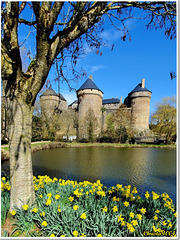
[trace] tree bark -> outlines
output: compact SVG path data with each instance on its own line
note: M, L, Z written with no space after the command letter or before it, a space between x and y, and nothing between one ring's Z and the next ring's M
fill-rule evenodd
M10 157L10 169L11 191L11 195L10 210L14 209L15 206L19 208L25 204L30 204L34 203L35 199L35 195L33 181L33 176L31 155L31 151L32 121L32 112L33 108L21 99L16 97L12 100L8 99L9 127L9 135L10 143L9 141Z

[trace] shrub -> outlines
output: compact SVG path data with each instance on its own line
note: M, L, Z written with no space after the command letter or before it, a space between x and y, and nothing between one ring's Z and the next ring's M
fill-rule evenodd
M86 138L82 138L77 140L79 141L77 142L84 143L88 143L88 140Z

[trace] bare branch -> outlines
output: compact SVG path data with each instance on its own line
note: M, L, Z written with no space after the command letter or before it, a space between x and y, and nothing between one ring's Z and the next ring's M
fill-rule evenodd
M19 8L19 14L23 11L26 5L26 2L22 2L20 7Z
M34 26L36 23L36 21L34 21L30 22L24 19L20 18L19 17L18 21L21 25L21 23L31 26Z

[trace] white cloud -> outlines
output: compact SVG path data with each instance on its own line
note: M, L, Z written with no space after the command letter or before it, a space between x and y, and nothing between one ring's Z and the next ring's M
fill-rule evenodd
M105 40L109 43L111 43L116 40L121 38L122 34L122 31L119 31L115 29L109 29L111 30L106 30L101 33L102 40L103 39Z
M90 72L93 73L99 70L107 68L106 67L106 66L99 64L101 65L95 65L90 67Z
M86 72L91 73L91 74L102 69L108 68L107 67L101 64L100 65L96 65L90 66L92 65L87 65L83 68L86 69Z

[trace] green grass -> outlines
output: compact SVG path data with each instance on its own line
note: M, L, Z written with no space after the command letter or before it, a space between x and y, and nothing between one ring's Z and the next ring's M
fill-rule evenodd
M8 151L9 151L9 147L5 147L1 146L1 150Z

